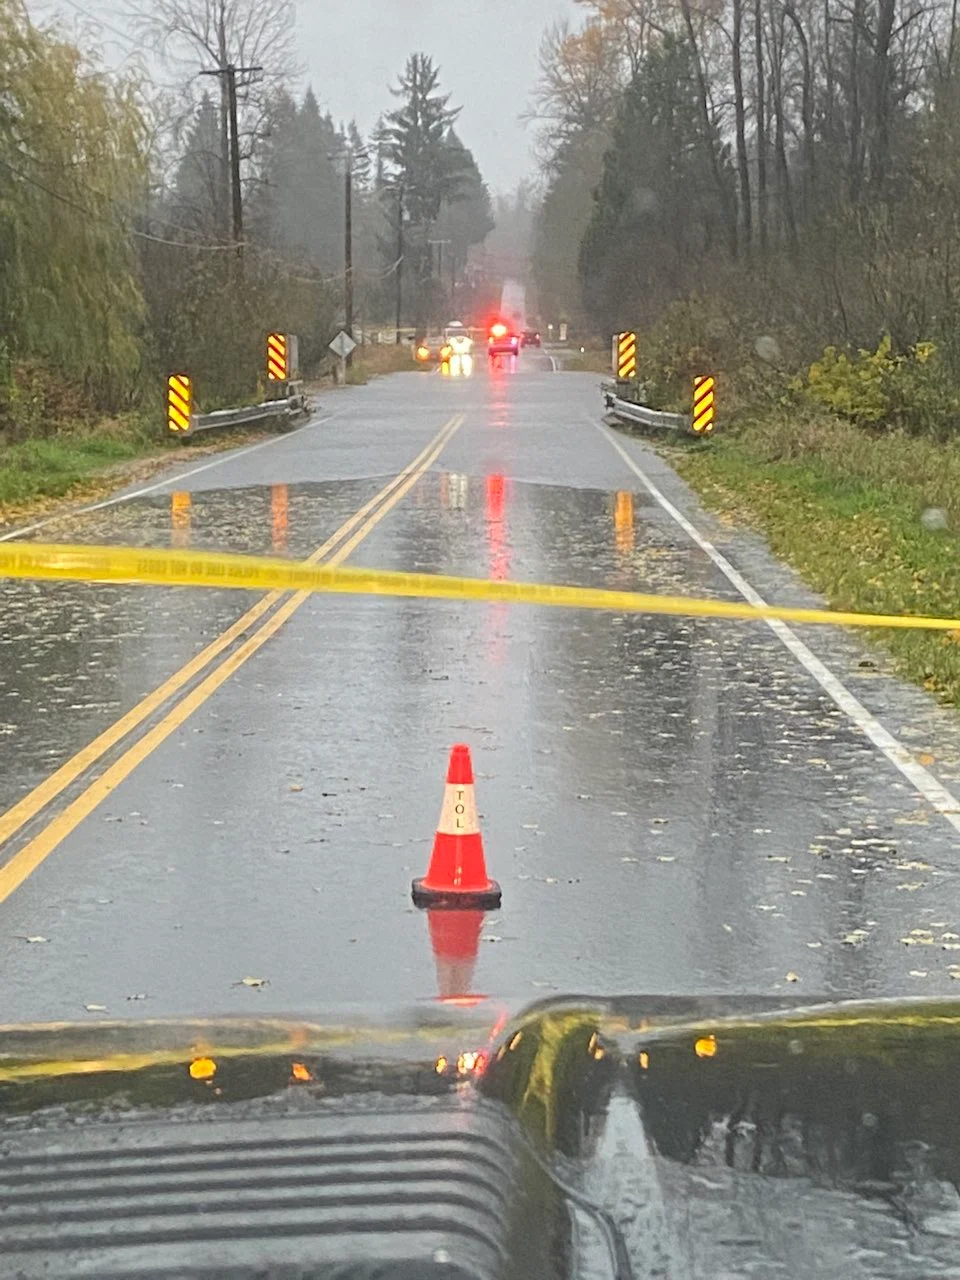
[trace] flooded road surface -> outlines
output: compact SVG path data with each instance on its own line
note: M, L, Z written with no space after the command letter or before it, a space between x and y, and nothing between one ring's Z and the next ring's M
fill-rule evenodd
M310 1010L336 1002L404 1003L438 994L661 993L747 992L837 996L950 993L960 960L960 858L956 828L931 806L768 626L417 600L312 597L278 620L287 603L238 592L0 582L0 866L17 867L16 885L0 905L1 1021ZM103 510L58 520L28 535L37 540L216 549L306 558L327 542L353 565L734 598L738 593L681 522L691 521L769 601L800 605L814 600L754 537L719 528L645 444L606 431L594 376L556 373L526 356L519 366L462 380L403 374L330 397L321 416L299 432L196 470L186 461L164 485ZM471 745L489 869L504 887L499 913L437 922L412 907L409 884L428 862L451 744ZM953 716L895 680L859 637L806 628L801 640L943 787L959 789L960 738Z

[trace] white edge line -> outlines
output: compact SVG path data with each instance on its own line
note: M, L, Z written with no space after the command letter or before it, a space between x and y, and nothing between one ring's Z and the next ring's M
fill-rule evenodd
M293 439L304 431L312 429L329 421L337 415L338 410L323 417L317 417L306 423L297 431L285 433L237 450L225 451L215 459L180 474L162 479L148 486L82 507L64 510L28 526L21 527L0 536L0 543L18 539L61 521L93 513L146 496L236 459L276 444Z
M853 722L910 784L956 831L960 832L960 801L925 768L916 761L908 751L809 648L786 623L778 619L762 619L786 648L832 700ZM610 433L591 418L590 420L638 478L651 496L709 558L740 594L752 605L763 606L767 603L734 567L663 494L628 453Z

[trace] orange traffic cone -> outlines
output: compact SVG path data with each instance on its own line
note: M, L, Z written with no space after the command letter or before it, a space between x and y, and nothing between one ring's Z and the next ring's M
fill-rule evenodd
M463 910L429 909L427 913L430 939L436 965L439 999L450 1003L473 1004L482 1002L486 997L473 994L471 990L485 916L484 911L479 909Z
M412 894L414 903L421 907L474 908L484 910L499 908L501 900L501 887L487 876L482 840L477 815L472 765L468 746L460 744L452 748L442 811L435 839L430 866L426 877L413 881Z

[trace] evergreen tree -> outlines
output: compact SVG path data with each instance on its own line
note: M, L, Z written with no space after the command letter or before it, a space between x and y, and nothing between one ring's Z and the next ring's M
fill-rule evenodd
M373 165L370 150L357 125L355 120L351 120L346 131L346 144L351 154L354 190L361 197L369 193L372 187Z
M257 194L251 202L251 222L259 239L286 261L333 272L341 269L343 238L343 181L338 162L344 143L329 115L322 115L314 92L308 90L300 107L285 91L275 95L270 105Z
M439 71L427 55L414 53L409 60L397 87L391 91L401 102L400 107L386 116L384 156L390 176L390 186L403 189L405 210L414 227L427 228L437 219L443 201L455 195L460 178L457 166L459 157L447 144L447 135L461 111L449 107L449 96L439 93Z
M445 140L450 171L454 175L455 183L452 192L444 198L434 227L434 238L450 242L444 246L445 280L440 282L445 290L449 286L452 293L456 281L462 278L470 248L482 242L495 228L490 196L474 157L451 127Z
M215 238L222 223L222 166L219 111L210 95L204 93L185 138L184 149L177 167L173 185L173 212L178 225L205 238Z

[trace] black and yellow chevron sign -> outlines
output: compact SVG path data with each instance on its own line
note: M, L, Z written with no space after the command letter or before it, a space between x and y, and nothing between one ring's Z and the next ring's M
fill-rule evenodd
M636 376L637 370L637 334L633 332L622 332L617 335L617 378L623 380L627 380Z
M288 362L288 346L286 334L272 333L268 339L267 365L268 377L270 381L287 381L289 377Z
M190 430L193 407L192 378L183 374L173 374L168 378L167 417L168 427L172 432L183 433Z
M692 426L695 433L699 435L708 435L713 431L715 423L715 378L710 375L694 377L693 411Z

